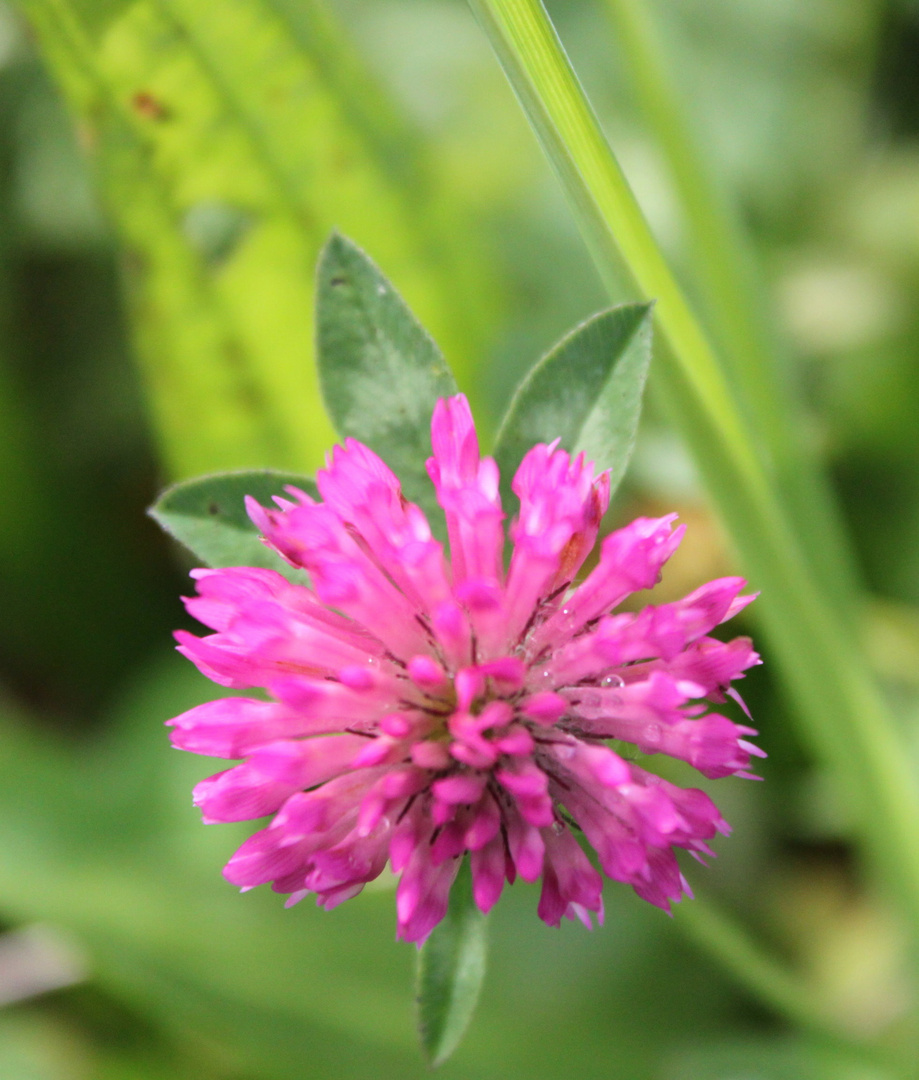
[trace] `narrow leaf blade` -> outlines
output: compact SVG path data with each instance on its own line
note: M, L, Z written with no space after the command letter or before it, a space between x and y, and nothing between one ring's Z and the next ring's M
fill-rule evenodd
M258 531L245 512L245 496L250 495L263 505L270 505L274 495L285 495L285 487L292 485L318 498L314 482L306 476L268 470L257 470L215 474L181 482L165 490L148 512L161 527L210 567L253 566L277 570L293 580L303 580L303 575L294 570L261 542Z
M562 446L574 454L581 451L601 469L609 469L612 491L620 484L633 449L651 354L651 304L639 303L622 305L597 314L573 330L533 367L516 391L500 429L494 454L501 470L504 499L510 498L510 482L524 454L536 443L560 439Z
M418 1026L423 1049L430 1063L435 1066L444 1062L456 1049L474 1013L486 969L487 947L486 917L476 907L472 893L471 871L465 861L452 889L448 914L431 934L419 953L417 986Z
M317 287L317 348L322 394L331 417L341 435L360 439L380 455L399 477L406 496L428 511L435 508L433 492L424 464L430 453L430 419L437 399L457 393L456 383L439 349L408 308L403 299L364 252L351 241L335 233L320 257Z

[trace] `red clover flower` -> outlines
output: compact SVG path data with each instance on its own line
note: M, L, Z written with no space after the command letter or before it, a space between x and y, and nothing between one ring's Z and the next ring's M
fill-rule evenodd
M612 615L631 593L652 587L683 536L674 516L638 519L602 540L597 564L577 586L574 580L595 542L609 499L609 476L554 445L536 445L525 456L512 483L521 507L509 530L514 547L506 571L498 470L493 459L481 459L469 405L461 395L437 402L428 470L447 521L450 560L419 507L404 500L397 477L367 446L348 438L316 478L322 502L294 488L270 510L249 499L248 510L268 546L309 575L310 585L293 584L275 571L246 567L195 570L198 595L186 601L189 613L216 632L202 639L179 631L179 649L216 683L233 688L263 687L270 698L229 697L203 704L170 721L175 747L244 762L197 785L193 798L208 823L273 817L232 855L224 876L245 890L268 882L292 904L312 892L326 909L354 896L389 865L400 877L396 897L399 938L421 943L445 914L451 886L468 851L475 902L484 913L496 904L505 882L543 880L538 915L549 925L602 913L602 877L576 836L582 835L605 876L631 885L642 898L664 909L690 892L673 850L680 847L700 858L711 853L707 840L730 829L707 794L660 778L607 744L610 739L687 762L706 777L748 776L755 731L708 710L759 659L747 637L724 643L708 635L752 600L737 576L712 581L680 601Z

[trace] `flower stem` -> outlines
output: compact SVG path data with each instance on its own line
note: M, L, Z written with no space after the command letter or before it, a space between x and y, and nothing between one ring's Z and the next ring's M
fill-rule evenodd
M767 460L708 339L666 263L539 0L470 0L540 141L569 198L584 237L606 282L617 282L624 259L642 296L657 298L656 316L662 347L657 358L659 385L735 544L747 574L763 594L757 606L771 649L796 705L793 714L814 752L833 770L863 849L896 898L919 940L919 795L894 725L851 632L821 588L797 523L792 523Z

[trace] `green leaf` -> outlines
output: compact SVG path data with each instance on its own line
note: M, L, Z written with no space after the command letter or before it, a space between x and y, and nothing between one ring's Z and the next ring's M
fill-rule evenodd
M80 143L92 164L123 251L139 357L167 464L178 478L230 468L265 467L309 470L319 464L333 434L322 409L314 356L313 292L315 259L331 228L341 225L379 255L426 321L460 356L475 355L468 337L479 333L482 286L471 282L462 209L440 186L453 186L446 170L431 169L425 149L319 0L36 0L19 0L54 77L59 82L80 124Z
M419 953L417 985L418 1024L423 1049L430 1063L436 1066L445 1061L457 1047L474 1013L486 968L487 946L486 919L476 906L473 898L471 872L465 860L451 891L450 904L446 917L433 931Z
M500 429L494 454L501 471L504 499L511 498L510 482L524 454L536 443L560 439L562 446L573 454L581 451L601 469L610 469L613 492L621 481L633 449L651 353L651 304L639 303L622 305L597 314L573 330L533 367L516 391Z
M293 580L302 580L302 576L262 543L256 528L247 515L244 499L249 494L263 505L270 505L274 495L284 495L286 486L293 485L318 498L314 482L309 477L267 470L215 474L179 483L165 490L148 512L160 526L210 567L251 566L275 569Z
M456 383L439 349L380 270L353 242L335 233L326 246L320 259L317 287L318 360L323 398L339 433L359 439L380 455L399 477L406 496L429 512L437 507L424 462L431 454L430 421L437 399L457 393Z

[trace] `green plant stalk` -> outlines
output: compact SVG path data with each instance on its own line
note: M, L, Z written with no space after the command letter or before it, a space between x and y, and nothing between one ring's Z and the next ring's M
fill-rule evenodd
M590 107L542 5L536 0L470 0L573 206L580 228L606 281L616 277L624 257L643 296L657 298L656 316L663 347L658 353L658 382L735 544L748 576L764 594L756 606L772 651L796 706L793 713L816 754L833 770L872 869L881 874L905 914L915 938L919 936L919 797L893 722L855 642L819 590L806 557L713 350L670 271Z
M762 304L758 301L755 276L748 250L733 214L697 148L690 117L682 107L648 0L606 0L605 7L627 65L639 105L668 165L686 228L693 275L722 351L726 371L759 442L825 593L837 600L843 617L851 618L856 576L834 501L797 422L800 410L781 373L776 335L769 332Z

